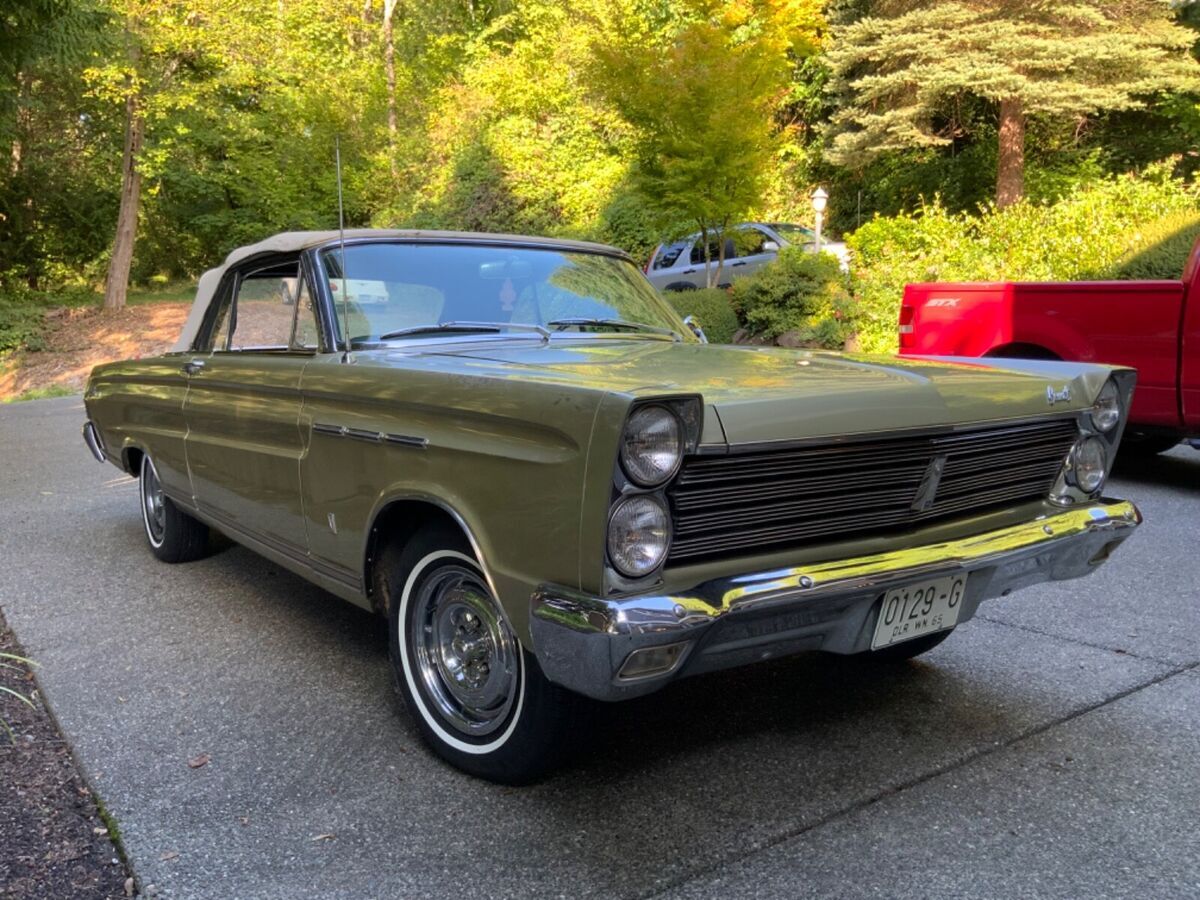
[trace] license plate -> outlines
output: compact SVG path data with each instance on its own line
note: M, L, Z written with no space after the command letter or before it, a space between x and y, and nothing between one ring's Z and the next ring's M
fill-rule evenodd
M951 628L956 624L966 585L966 575L955 575L938 579L891 589L884 595L872 643L873 650Z

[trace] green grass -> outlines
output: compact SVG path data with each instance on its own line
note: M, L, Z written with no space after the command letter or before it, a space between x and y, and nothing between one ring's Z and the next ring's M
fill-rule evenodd
M0 403L11 403L54 398L74 395L79 393L78 389L62 385L53 384L46 387L32 389L21 394L0 401Z
M189 281L160 285L154 285L143 287L131 287L127 296L127 305L133 306L161 302L190 302L194 299L196 287L194 282Z

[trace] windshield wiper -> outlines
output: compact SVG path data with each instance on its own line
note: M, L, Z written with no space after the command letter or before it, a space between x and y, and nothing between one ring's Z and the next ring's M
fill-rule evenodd
M623 330L638 331L672 337L675 342L682 341L681 336L673 330L648 324L618 319L602 318L575 317L558 319L546 323L557 331L562 331L570 327L581 326L600 326Z
M550 332L543 326L521 323L452 321L430 325L417 326L388 332L377 338L382 341L404 337L438 333L498 333L504 330L526 331L538 333L544 340L550 338Z

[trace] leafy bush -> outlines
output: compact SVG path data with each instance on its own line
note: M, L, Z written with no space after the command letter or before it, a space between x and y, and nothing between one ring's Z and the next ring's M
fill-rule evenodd
M1119 264L1113 276L1122 279L1179 279L1193 247L1200 234L1200 212L1183 212L1166 217L1140 230L1144 248L1129 254Z
M734 334L739 328L738 317L732 305L729 293L722 289L712 288L700 290L664 293L667 299L681 316L691 315L695 316L710 342L716 344L731 343Z
M761 268L754 276L735 281L731 292L734 308L740 313L750 331L761 337L773 338L792 331L795 342L806 345L840 349L853 327L852 301L837 259L829 254L814 255L799 248L784 248L774 261Z
M84 306L94 303L97 297L89 286L66 286L51 292L37 292L16 288L0 292L0 354L23 348L36 351L44 349L45 314L48 309L57 306Z
M44 307L24 296L7 296L0 296L0 353L16 350L23 347L36 350L43 348L42 335L44 320Z
M1135 273L1150 271L1146 266L1167 266L1166 260L1134 266L1133 260L1171 234L1167 221L1179 223L1200 214L1200 195L1196 187L1171 177L1166 164L1149 167L1144 173L1103 180L1075 188L1055 204L1022 202L1000 211L987 204L978 216L949 212L936 200L913 213L874 219L846 239L853 253L853 290L859 302L857 324L864 350L893 353L896 346L896 321L905 283L943 281L1055 280L1060 281L1138 277ZM1177 249L1163 249L1166 254L1178 253ZM1180 264L1170 277L1179 277Z

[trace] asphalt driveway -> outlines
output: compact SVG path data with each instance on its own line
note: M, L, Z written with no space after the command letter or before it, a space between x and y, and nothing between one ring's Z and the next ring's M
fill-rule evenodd
M994 602L923 661L893 670L803 658L686 681L653 697L605 709L587 749L569 769L533 789L499 788L457 774L429 756L389 695L385 634L374 620L237 546L185 567L158 564L144 546L133 481L93 461L80 441L81 401L66 398L0 407L0 607L40 669L41 686L90 779L117 822L140 884L172 898L555 896L965 896L1197 897L1200 885L1200 453L1183 448L1114 482L1111 493L1138 501L1148 521L1101 573L1087 580L1040 587Z

